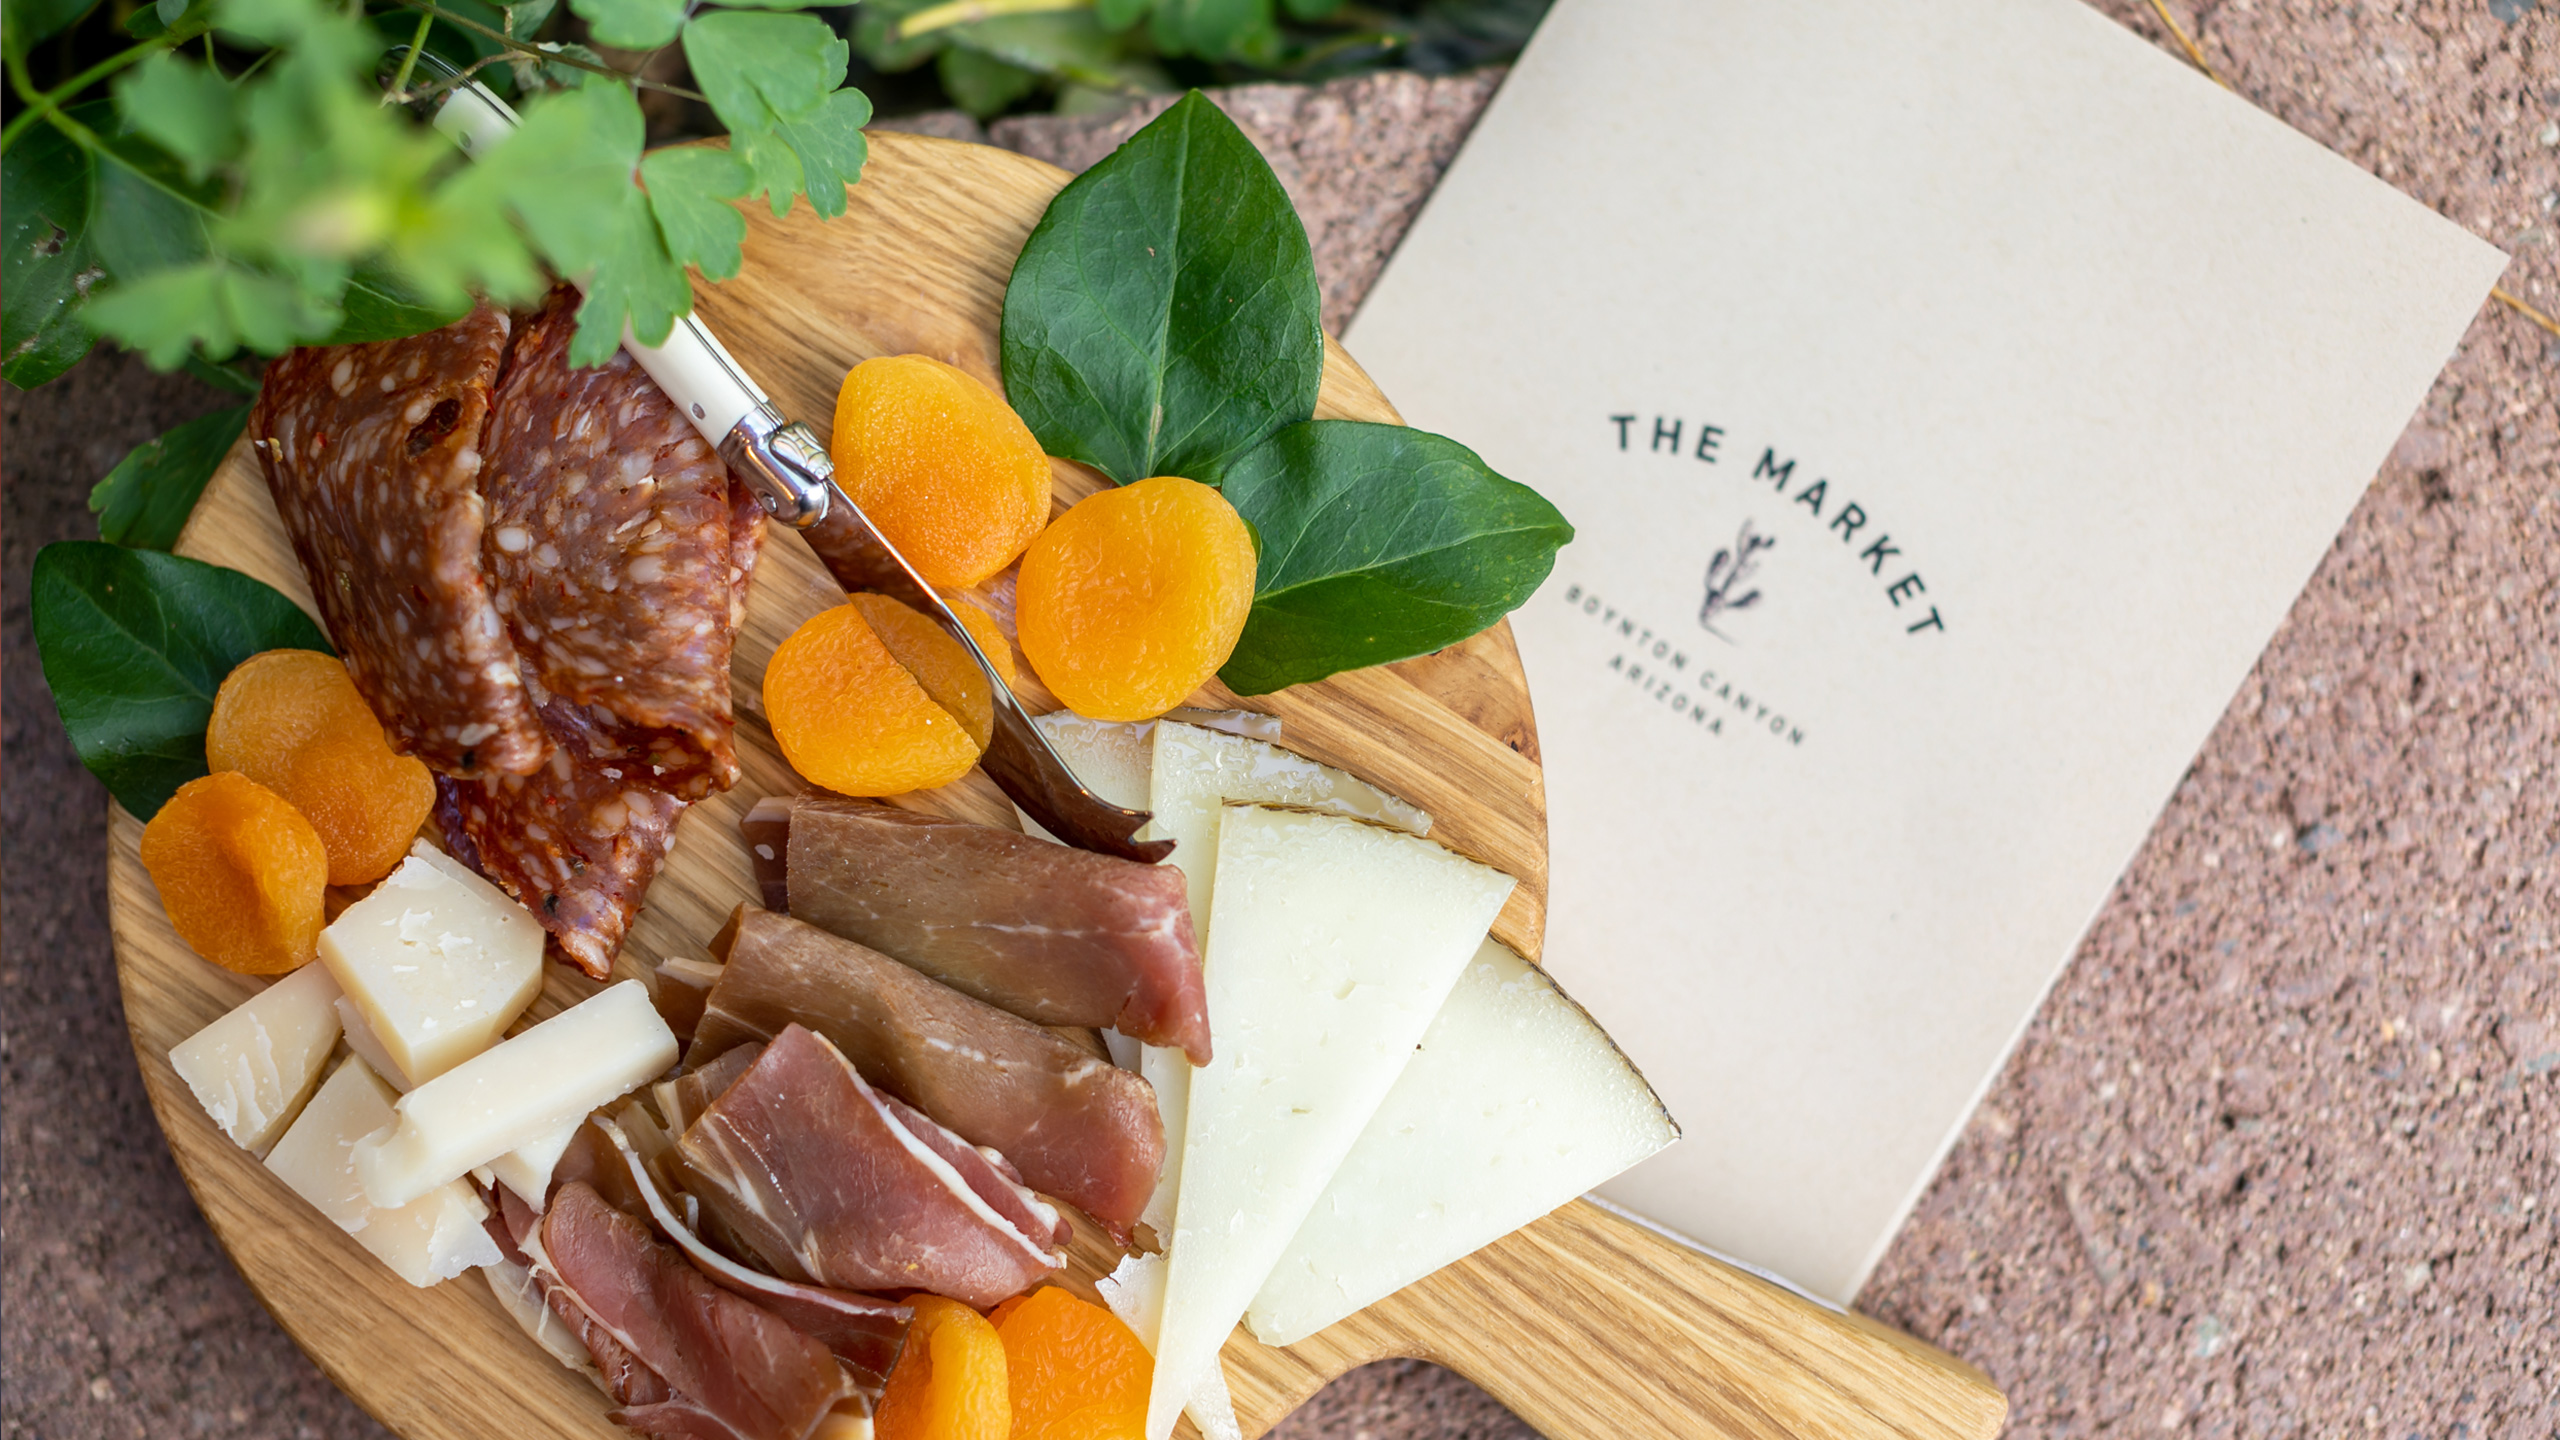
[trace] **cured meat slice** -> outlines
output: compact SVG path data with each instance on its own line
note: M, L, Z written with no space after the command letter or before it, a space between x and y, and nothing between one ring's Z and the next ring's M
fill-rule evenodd
M1030 1188L1075 1204L1123 1242L1154 1189L1166 1147L1154 1091L1143 1079L1084 1052L1051 1031L952 989L867 948L789 917L743 905L711 947L728 958L697 1026L696 1054L730 1056L797 1023L823 1035L871 1082L914 1104L972 1144L992 1147L1013 1162Z
M707 1048L702 1052L712 1057L672 1080L660 1082L652 1089L657 1108L671 1130L679 1136L762 1055L761 1036L756 1042Z
M1195 1065L1211 1059L1209 1020L1185 883L1180 871L1087 852L1015 832L845 798L809 796L794 803L786 840L789 909L794 916L897 959L969 995L1041 1025L1112 1027L1150 1044L1183 1049Z
M1020 1292L1063 1265L1060 1217L964 1142L872 1089L831 1044L802 1026L790 1025L777 1034L754 1064L678 1140L676 1170L685 1189L767 1269L784 1279L850 1290L929 1290L984 1309Z
M556 952L594 979L604 979L665 853L684 802L644 783L619 766L587 759L572 740L563 740L546 764L530 775L468 780L439 777L437 816L450 850L527 907L549 933ZM565 737L583 734L582 714L554 705L543 711Z
M660 1233L677 1245L698 1268L720 1286L766 1307L834 1353L867 1401L876 1404L899 1357L913 1313L910 1307L855 1292L797 1284L746 1267L704 1244L676 1213L654 1169L616 1121L599 1120L597 1129L614 1147L636 1194L641 1196Z
M615 1421L662 1440L809 1440L840 1404L868 1407L832 1352L764 1307L717 1286L672 1247L653 1239L648 1223L612 1208L585 1184L572 1182L554 1194L526 1251L551 1285L551 1303L587 1335L608 1337L660 1383L615 1390Z
M248 425L269 487L330 636L394 747L450 775L523 774L539 766L548 748L483 569L482 435L511 330L508 315L484 304L452 326L406 339L292 351L270 365Z
M626 350L596 368L572 369L567 358L581 296L564 284L524 326L495 395L480 484L488 509L485 550L496 606L513 636L528 676L554 701L587 711L586 755L688 801L729 787L737 777L729 676L732 643L762 526L755 511L743 539L732 534L739 515L727 466Z
M532 1257L543 1249L538 1233L543 1217L505 1186L496 1186L492 1194L493 1212L485 1224L507 1262L524 1268L543 1302L588 1352L598 1379L619 1405L655 1405L668 1400L673 1393L664 1381L587 1312L559 1296L556 1278Z

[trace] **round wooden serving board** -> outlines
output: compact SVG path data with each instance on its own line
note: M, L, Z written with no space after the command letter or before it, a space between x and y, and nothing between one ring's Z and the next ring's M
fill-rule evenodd
M1265 1348L1239 1328L1224 1356L1245 1433L1256 1436L1338 1373L1383 1356L1423 1356L1459 1369L1550 1436L1991 1435L2005 1406L1970 1368L1861 1319L1831 1311L1580 1201L1329 1330L1288 1349ZM128 1023L150 1096L183 1173L212 1228L270 1311L336 1382L406 1440L620 1436L603 1395L529 1344L474 1276L419 1292L404 1285L218 1133L166 1062L169 1049L258 988L198 958L174 935L137 853L141 824L117 807L111 814L111 914ZM850 365L877 354L928 353L997 384L997 320L1012 259L1066 173L1006 151L878 132L846 216L822 222L803 204L783 220L751 206L742 275L699 291L701 314L786 411L825 432L838 382ZM1544 796L1527 688L1506 627L1447 652L1250 701L1283 717L1283 742L1425 806L1439 840L1521 879L1495 933L1536 959L1546 888ZM758 711L758 678L780 638L840 595L797 537L778 531L765 550L733 671L744 778L736 790L691 808L619 961L621 976L700 950L735 905L757 893L735 822L757 797L797 790ZM252 574L310 605L255 461L241 448L210 484L178 549ZM1319 415L1384 421L1399 417L1339 347L1329 349ZM982 775L904 803L1012 826L1012 811ZM1090 1228L1080 1230L1068 1282L1084 1295L1117 1255ZM536 1016L583 998L597 987L555 965ZM1097 477L1061 463L1061 504L1096 489ZM983 598L1007 614L1009 583L1001 577ZM1195 704L1244 704L1213 685ZM1027 684L1035 712L1054 703Z

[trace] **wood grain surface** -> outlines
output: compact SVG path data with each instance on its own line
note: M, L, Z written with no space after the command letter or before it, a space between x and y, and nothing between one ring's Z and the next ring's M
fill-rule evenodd
M1223 1356L1247 1435L1258 1435L1337 1374L1377 1358L1414 1355L1452 1366L1551 1436L1991 1436L2006 1404L1979 1372L1904 1336L1806 1300L1588 1203L1577 1202L1299 1345L1273 1350L1237 1330ZM529 1344L475 1277L412 1291L219 1134L166 1062L168 1049L258 988L195 957L173 932L138 857L139 822L118 808L110 813L111 916L128 1025L151 1100L197 1204L262 1301L335 1382L405 1440L616 1435L604 1396ZM788 412L824 429L843 370L871 354L930 353L996 383L996 319L1013 256L1065 173L1005 151L878 133L848 215L822 222L803 206L781 221L752 208L743 274L700 293L702 313ZM1435 815L1434 837L1522 879L1495 932L1534 959L1544 924L1544 794L1526 685L1505 628L1448 652L1242 703L1283 716L1285 743L1412 799ZM795 536L768 545L733 671L745 778L735 791L691 808L622 954L618 977L700 950L729 910L756 892L735 820L758 797L797 789L756 709L756 679L780 638L839 594ZM255 574L308 606L308 594L255 467L240 449L210 484L179 550ZM1339 348L1329 350L1319 414L1380 421L1396 415ZM904 803L1009 825L1010 810L981 776ZM1090 1227L1080 1227L1066 1283L1085 1295L1118 1256ZM533 1015L549 1015L597 987L555 965ZM1097 478L1061 463L1061 504L1095 489ZM1010 582L1001 576L979 598L1009 619ZM1240 704L1213 684L1197 703ZM1026 684L1034 711L1054 703Z

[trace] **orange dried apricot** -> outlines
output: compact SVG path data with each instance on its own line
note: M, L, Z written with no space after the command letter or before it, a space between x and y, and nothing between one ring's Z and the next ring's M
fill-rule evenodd
M1038 441L1003 399L969 373L919 354L865 360L845 376L835 410L831 451L838 481L865 514L926 579L940 586L967 587L991 578L1019 555L1050 518L1052 471Z
M311 822L328 850L330 885L355 885L381 879L400 863L435 803L432 772L416 758L397 754L340 660L316 651L276 650L254 655L233 669L217 693L206 740L210 769L237 771L285 798Z
M908 1299L915 1313L901 1354L873 1416L875 1440L1008 1440L1012 1422L1006 1351L993 1326L970 1307L940 1296L918 1295Z
M1016 616L1022 649L1039 677L1067 708L1090 718L1118 721L1149 720L1180 704L1222 666L1236 644L1252 605L1257 559L1252 532L1222 495L1208 486L1180 477L1157 477L1088 496L1044 531L1023 558L1016 589Z
M1005 1350L1013 1420L1011 1440L1143 1440L1154 1359L1127 1325L1109 1311L1051 1285L998 1309L995 1325Z
M895 660L912 675L933 700L959 719L973 743L983 750L991 738L993 718L992 696L984 672L964 648L924 614L889 596L864 593L849 597ZM966 601L946 599L1010 688L1015 679L1011 645L989 615Z
M239 773L224 771L182 785L144 828L139 855L179 936L206 959L234 972L263 975L292 971L317 956L330 860L319 832L290 802Z
M862 605L849 603L823 611L802 624L777 649L762 680L765 714L786 760L804 779L847 796L884 796L949 784L966 774L981 753L960 720L936 702L898 661L867 620Z

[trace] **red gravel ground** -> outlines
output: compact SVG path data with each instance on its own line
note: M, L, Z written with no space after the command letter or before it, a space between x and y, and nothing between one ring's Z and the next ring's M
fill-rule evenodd
M1862 1307L1984 1366L2013 1397L2012 1434L2364 1435L2479 1440L2560 1434L2560 1250L2550 1214L2560 1203L2560 900L2560 340L2494 303L2482 316L2107 905L1989 1100L1866 1291ZM26 643L25 570L36 545L88 532L80 495L127 447L221 399L124 361L93 361L53 390L6 394L5 936L0 963L0 1437L381 1436L265 1319L200 1223L151 1124L124 1041L103 925L103 795L69 756ZM2505 288L2550 313L2560 299L2560 0L2450 0L2408 5L2174 0L2170 8L2238 92L2516 255ZM1491 89L1490 76L1441 83L1389 75L1307 92L1259 86L1227 97L1306 209L1335 324L1354 308ZM1446 1371L1402 1361L1347 1376L1281 1427L1292 1440L1521 1435L1526 1427ZM1074 165L1104 153L1132 121L1003 121L994 140ZM2147 0L2100 0L2100 9L2174 50Z

